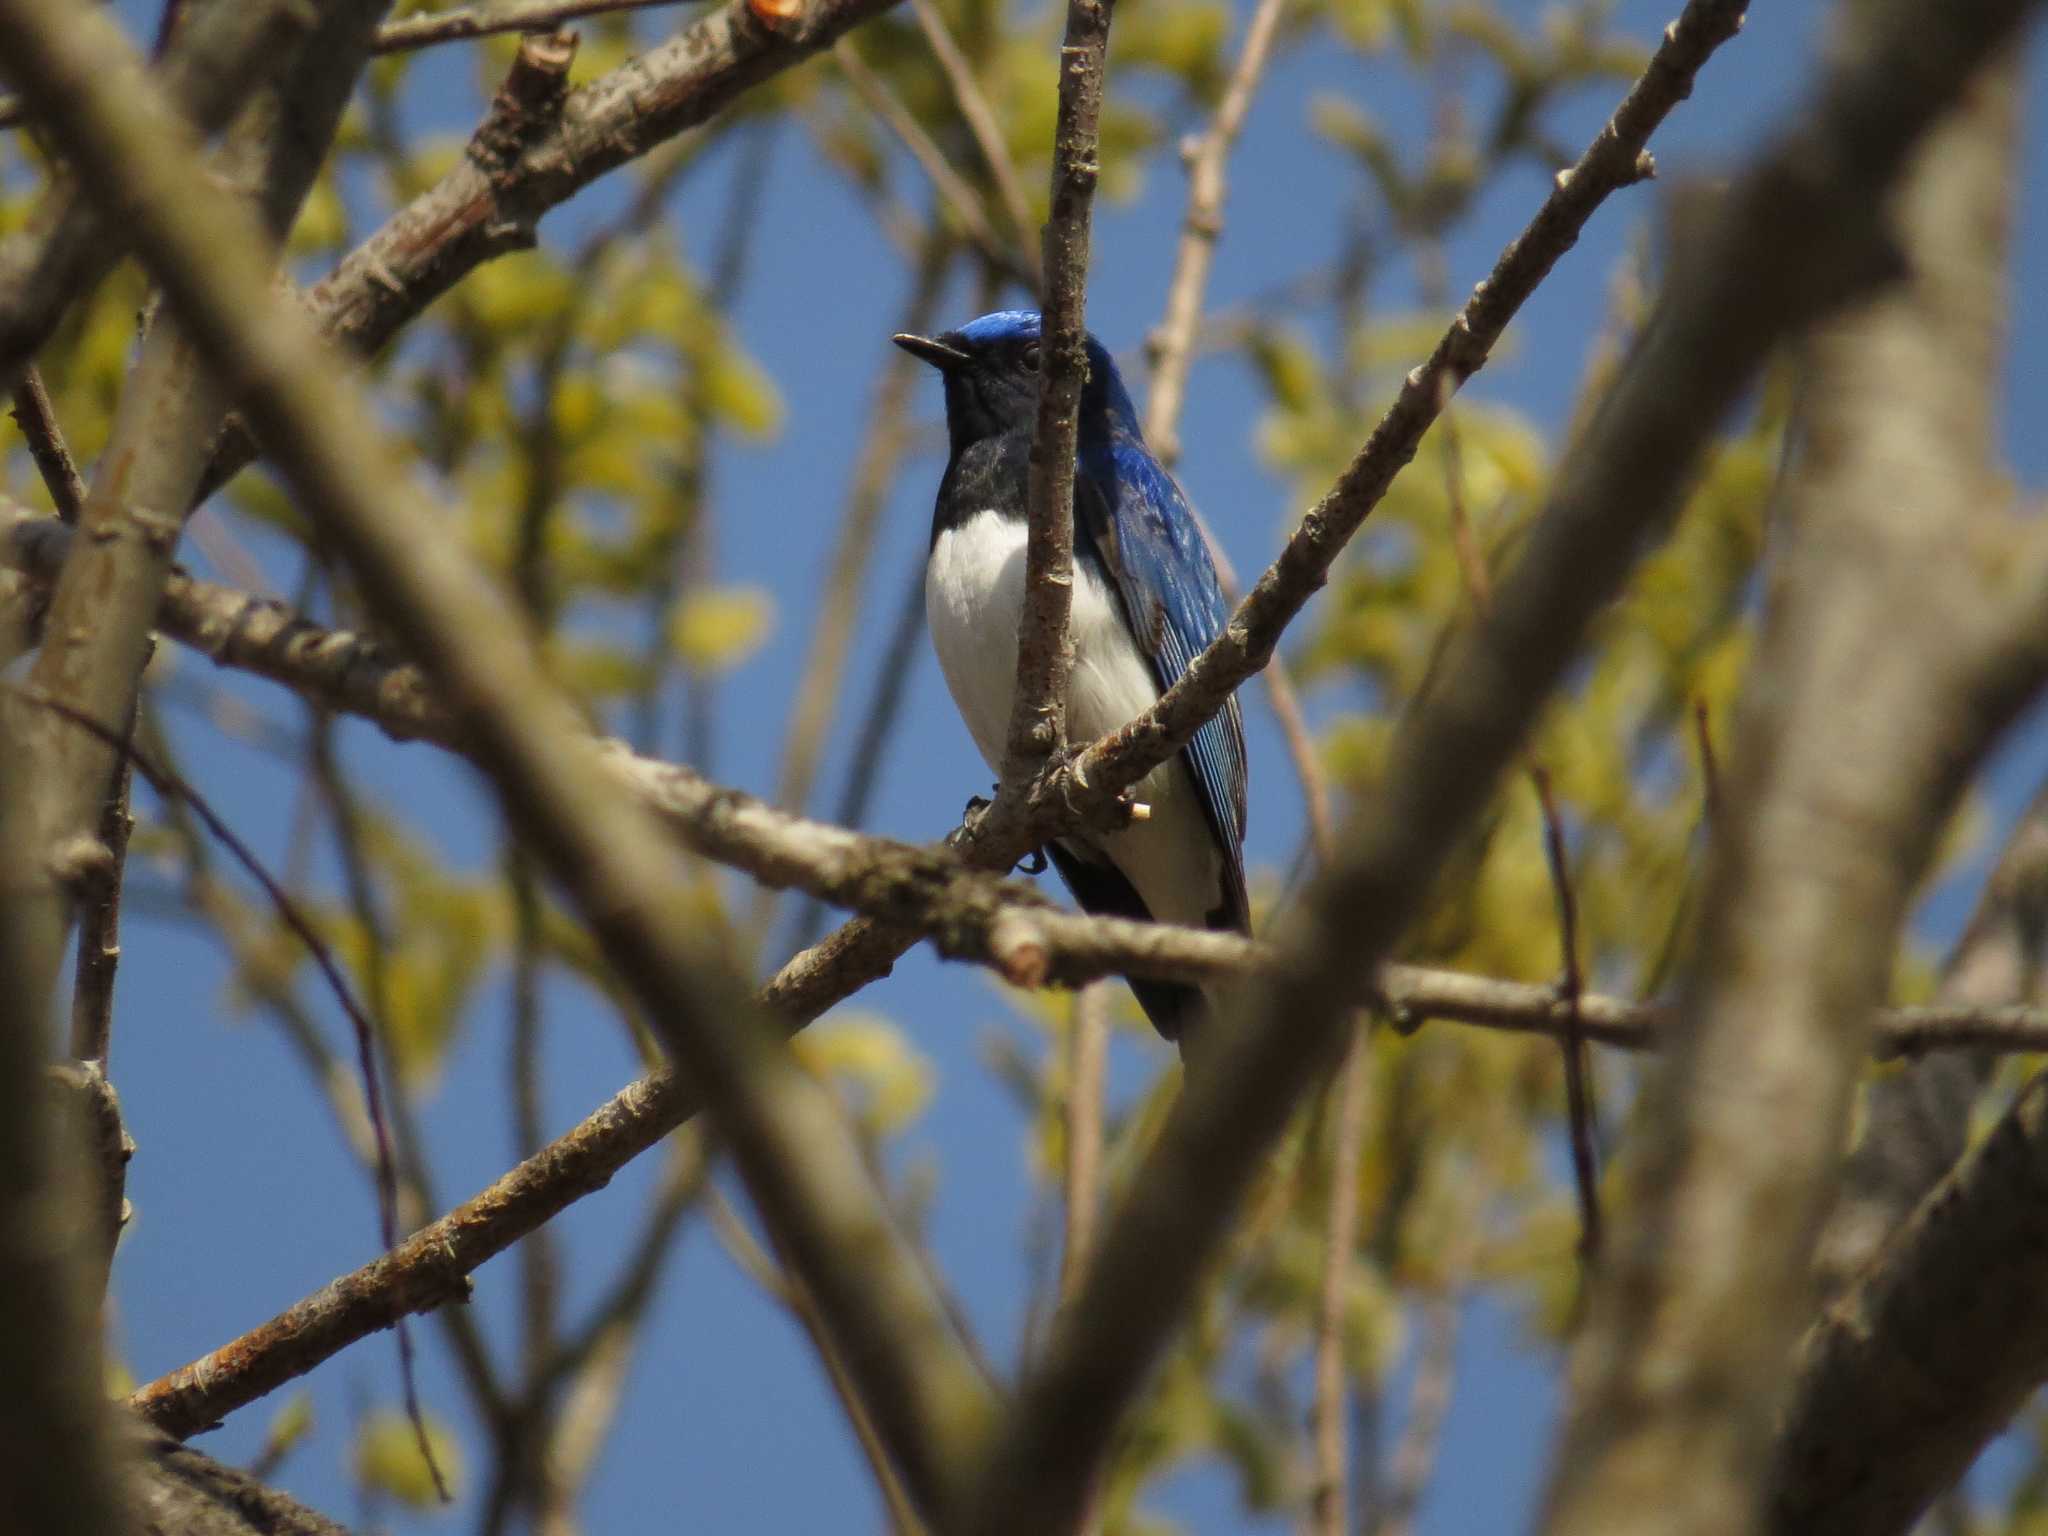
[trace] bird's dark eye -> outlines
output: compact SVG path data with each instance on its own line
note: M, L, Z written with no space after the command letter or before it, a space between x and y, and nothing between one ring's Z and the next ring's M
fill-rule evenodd
M1025 367L1036 372L1040 366L1041 351L1040 344L1034 341L1024 343L1020 353L1021 360Z

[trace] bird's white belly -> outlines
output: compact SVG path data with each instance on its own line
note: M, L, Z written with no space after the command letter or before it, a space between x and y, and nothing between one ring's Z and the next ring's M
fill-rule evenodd
M929 631L951 694L981 755L992 771L1001 774L1015 682L1016 644L1022 608L1027 534L1023 521L985 510L937 537L927 569L926 596ZM1200 925L1220 900L1222 870L1213 835L1188 768L1178 758L1156 768L1137 786L1136 795L1151 806L1151 818L1098 841L1159 920ZM1150 707L1159 693L1151 668L1126 629L1118 600L1095 572L1077 561L1070 624L1076 657L1068 697L1067 731L1071 742L1085 743L1120 727Z

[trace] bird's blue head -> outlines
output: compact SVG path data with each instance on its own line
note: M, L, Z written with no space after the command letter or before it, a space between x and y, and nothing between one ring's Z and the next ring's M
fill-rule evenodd
M1003 310L984 315L959 328L929 338L902 333L893 338L898 345L939 370L943 376L950 436L955 452L976 441L1020 431L1028 435L1035 419L1040 365L1040 312L1033 310ZM1086 339L1088 374L1081 401L1080 426L1083 438L1117 433L1139 436L1135 407L1108 352L1091 333Z

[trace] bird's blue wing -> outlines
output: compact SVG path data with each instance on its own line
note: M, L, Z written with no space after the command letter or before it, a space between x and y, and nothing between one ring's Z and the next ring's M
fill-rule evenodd
M1079 458L1075 500L1077 546L1092 545L1120 595L1135 638L1150 659L1162 691L1176 682L1226 625L1228 612L1203 533L1178 484L1135 435L1119 431L1102 440L1083 443ZM1234 927L1249 932L1241 846L1246 820L1247 768L1241 709L1235 696L1197 732L1184 752L1225 856L1227 895Z

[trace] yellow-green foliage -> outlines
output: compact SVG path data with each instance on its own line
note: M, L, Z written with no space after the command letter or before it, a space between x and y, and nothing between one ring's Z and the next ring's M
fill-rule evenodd
M627 730L666 684L738 685L775 628L809 621L715 570L717 443L780 443L784 388L728 324L725 278L698 268L660 212L714 146L782 120L782 149L830 169L888 225L908 198L902 149L825 58L750 93L703 128L615 177L629 194L567 238L483 264L366 366L381 410L461 511L460 536L525 607L547 667L595 722ZM1197 1457L1227 1463L1252 1509L1298 1509L1309 1483L1300 1434L1335 1177L1355 1181L1360 1219L1339 1343L1350 1377L1383 1390L1417 1342L1416 1309L1483 1285L1509 1301L1537 1337L1562 1330L1578 1298L1577 1209L1563 1171L1561 1055L1555 1043L1433 1024L1404 1037L1382 1022L1364 1040L1365 1143L1354 1166L1337 1169L1335 1103L1304 1112L1252 1192L1248 1216L1120 1447L1101 1494L1109 1533L1166 1531L1144 1502L1158 1476ZM1607 3L1487 6L1474 0L1302 0L1289 6L1279 46L1345 50L1434 92L1462 83L1425 152L1375 114L1362 91L1282 104L1339 151L1351 184L1317 192L1318 209L1359 201L1375 246L1344 335L1323 306L1272 304L1215 329L1257 380L1264 408L1243 428L1288 491L1267 526L1273 544L1339 474L1448 317L1443 244L1505 172L1559 163L1548 109L1633 74L1644 50L1612 34ZM1752 640L1764 523L1790 402L1774 379L1720 443L1674 532L1609 613L1533 744L1562 810L1586 976L1605 989L1655 993L1685 955L1704 806L1695 714L1725 750ZM1446 637L1484 602L1457 536L1462 523L1482 587L1514 559L1567 442L1644 315L1648 263L1632 258L1614 275L1608 316L1588 318L1582 356L1547 362L1560 395L1541 423L1498 404L1482 372L1427 438L1286 645L1341 809L1372 798L1401 712L1429 689ZM326 794L308 792L285 871L381 1028L403 1095L425 1096L519 954L522 912L499 862L457 868L425 829L365 797L352 818L370 903L324 877L338 822ZM1179 184L1178 138L1213 110L1239 54L1244 5L1123 0L1115 21L1100 189L1112 201ZM1458 852L1406 950L1413 960L1543 983L1560 975L1558 916L1536 795L1517 774ZM408 132L427 95L419 59L378 60L287 248L294 277L315 278L364 234L361 187L386 206L420 192L464 153L463 135ZM1044 218L1061 6L938 0L1014 156L1033 222ZM224 934L235 1002L300 1027L308 967L301 944L215 860L202 871L182 826L163 818L138 831L135 860ZM848 1103L877 1168L894 1167L941 1082L896 1022L867 1011L834 1018L799 1037L798 1056ZM1024 1111L1020 1152L1056 1234L1069 1132L1071 999L990 987L988 1008L1026 1021L994 1035L988 1060ZM105 444L148 292L126 265L72 312L42 359L60 417L85 465ZM359 625L361 606L276 481L251 471L196 528L210 560L255 545L326 614ZM1017 236L920 29L900 10L854 33L860 55L977 188L1005 236ZM1145 1082L1110 1106L1104 1173L1110 1210L1175 1102L1179 1069L1119 990L1114 1055L1146 1064ZM409 1422L379 1411L355 1439L354 1471L366 1489L413 1506L434 1502ZM589 937L542 893L531 915L532 963L632 1011ZM766 944L745 927L745 887L706 866L678 884L676 909L749 960ZM654 25L611 17L579 21L578 83L611 68L655 36ZM0 133L0 236L21 227L42 168L27 134ZM2048 1533L2040 1463L2013 1494L2010 1530ZM1598 1060L1604 1125L1624 1125L1633 1087L1626 1064ZM517 40L472 46L477 103L497 88ZM44 504L25 454L0 458L0 490ZM1420 278L1387 310L1366 280L1394 267ZM915 1169L890 1192L909 1211L934 1173ZM1034 1318L1053 1315L1052 1263L1040 1262ZM1255 818L1295 792L1272 779L1256 786ZM460 1477L452 1434L430 1425L444 1471ZM1926 966L1908 957L1900 992L1925 990ZM194 665L175 682L204 698L209 674ZM1254 684L1245 707L1254 730L1271 728ZM1263 902L1290 871L1253 871ZM284 1446L304 1431L287 1412L272 1437ZM1950 836L1950 859L1977 833L1967 818ZM1626 1167L1607 1181L1610 1202L1626 1202Z
M367 1490L419 1511L443 1508L432 1472L437 1468L452 1497L460 1491L463 1470L458 1446L452 1433L430 1415L424 1420L426 1439L433 1456L432 1467L422 1452L416 1427L401 1411L381 1410L366 1418L356 1436L353 1456L356 1480Z

